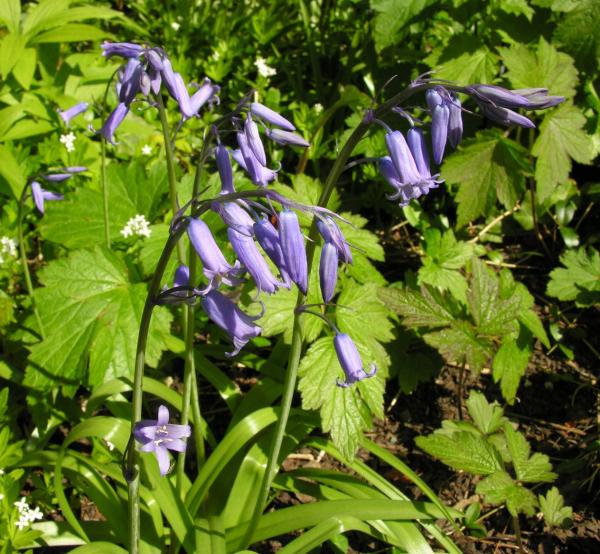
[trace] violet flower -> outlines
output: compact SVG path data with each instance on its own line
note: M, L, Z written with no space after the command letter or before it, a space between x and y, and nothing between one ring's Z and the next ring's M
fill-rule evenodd
M502 125L507 126L516 125L527 128L535 128L535 124L528 118L512 110L502 107L498 107L485 102L478 102L481 110L484 115L491 120Z
M237 202L216 202L216 201L211 204L211 208L217 213L218 213L226 225L243 234L250 236L253 235L254 221L245 209Z
M253 121L250 113L247 113L244 125L244 130L246 141L246 143L254 155L257 161L263 166L267 165L265 152L256 123ZM243 154L244 154L242 146L240 145Z
M119 78L117 84L117 92L119 97L119 101L128 106L132 103L135 97L140 90L140 83L143 72L143 68L141 62L136 58L130 58L124 67L119 72Z
M135 440L141 443L140 451L145 452L153 452L158 462L160 474L163 476L169 472L171 464L168 450L172 450L178 452L185 452L187 444L183 439L189 437L191 433L190 425L169 424L169 412L167 406L161 405L158 410L157 420L144 420L137 422L134 427L133 433Z
M242 311L230 300L222 294L215 290L213 290L201 298L201 305L211 320L225 331L232 339L234 346L234 350L224 355L231 357L237 354L246 343L260 334L262 328L254 323L255 319Z
M357 382L375 375L377 368L375 364L371 364L369 373L365 371L359 352L355 344L347 334L339 333L334 337L334 345L339 362L345 374L345 381L336 380L336 384L340 387L346 388Z
M288 131L295 131L295 126L291 122L273 110L259 103L255 102L250 105L250 110L252 114L269 123Z
M330 302L334 294L337 281L338 261L338 251L335 245L330 242L325 242L322 249L320 258L319 273L320 285L323 301L327 304Z
M449 105L448 140L452 148L456 148L461 141L463 132L462 111L460 100L456 94L452 93L451 96L451 101Z
M255 155L244 132L237 132L238 145L240 146L239 151L234 151L232 154L234 158L243 169L247 171L252 182L259 186L266 187L268 183L276 178L277 172L268 168L261 163Z
M279 234L277 230L267 218L264 217L254 224L254 231L256 239L268 256L278 269L283 280L288 287L292 283L287 271L281 247Z
M209 279L209 283L206 289L201 294L205 294L214 288L218 288L221 281L233 287L242 281L235 276L241 273L240 263L237 260L234 265L229 264L223 255L216 242L208 225L203 221L199 219L191 218L187 230L188 236L193 247L202 261L204 275Z
M36 180L31 183L31 189L32 195L35 205L40 213L44 214L44 205L45 201L52 201L63 200L64 196L62 194L50 191L44 190L41 186Z
M122 122L129 111L129 107L124 103L120 102L117 106L111 113L100 130L100 134L110 143L114 146L116 144L113 137L116 130Z
M268 138L279 144L284 145L288 145L304 147L309 147L310 143L306 141L303 137L295 133L288 131L277 129L268 129L267 127L266 132Z
M66 110L62 111L59 110L58 113L61 118L67 126L69 126L71 119L82 113L86 111L89 105L87 102L81 102L77 104Z
M238 258L253 278L257 286L259 293L264 292L268 294L273 294L281 286L285 286L285 283L279 282L271 272L267 263L260 253L252 237L241 233L230 227L227 232L231 244Z
M215 149L215 156L218 170L221 182L221 194L229 194L235 192L233 181L233 175L229 152L227 148L221 144L219 144Z
M325 242L330 242L336 247L338 254L338 258L347 264L353 264L353 259L352 254L348 243L339 227L331 217L325 217L317 219L317 228Z
M125 58L134 58L139 56L143 52L144 48L140 45L132 43L122 42L113 43L106 41L101 45L102 51L102 55L108 59L109 58L116 55Z
M87 171L87 167L81 166L73 166L64 168L64 172L41 175L43 179L49 182L62 182L69 179L74 175L82 172Z
M286 209L280 213L279 220L279 226L280 242L286 269L291 279L299 288L303 294L307 294L308 281L306 252L304 240L297 216L293 211Z
M190 110L192 115L190 117L197 115L202 106L207 103L218 102L218 94L220 91L220 87L212 83L210 79L205 78L203 84L198 89L190 98Z

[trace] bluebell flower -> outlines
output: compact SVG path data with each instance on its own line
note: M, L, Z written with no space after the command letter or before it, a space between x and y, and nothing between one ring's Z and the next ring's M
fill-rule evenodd
M255 243L253 237L241 233L230 227L227 232L232 247L240 261L250 274L255 282L259 292L264 292L268 294L273 294L280 286L286 286L284 282L279 282L271 272L267 263L262 256Z
M168 451L185 452L187 443L183 440L191 435L191 429L189 425L169 424L169 412L166 406L160 405L157 420L144 420L137 422L134 426L133 434L136 441L141 443L140 450L144 452L153 452L158 462L160 474L163 476L169 472L171 464Z
M304 147L309 147L310 143L305 140L304 138L297 134L292 132L278 129L268 129L267 127L266 133L268 138L279 144L284 145L288 145Z
M234 346L234 351L225 354L229 357L236 355L247 342L261 333L261 328L254 323L255 319L242 311L230 300L222 294L215 290L211 290L207 295L201 297L201 305L211 320L227 333L232 339Z
M306 252L304 238L299 223L297 215L291 210L285 209L280 213L279 220L279 231L281 248L283 255L286 270L292 280L304 294L307 294L308 281Z
M244 170L246 170L252 182L257 185L263 187L268 185L268 183L276 178L277 172L261 164L250 147L246 134L243 132L237 132L237 138L238 144L240 148L232 153L233 157Z
M120 102L117 106L111 113L100 130L100 134L110 143L114 145L116 144L113 137L116 130L122 122L129 111L129 107L124 103Z
M219 284L222 282L231 286L235 286L241 282L238 276L242 271L238 261L235 262L233 266L227 262L216 242L208 225L203 221L199 219L191 218L189 224L187 231L191 243L201 260L203 265L203 272L209 281L208 287L201 293L205 294L214 288L218 288Z
M330 242L336 247L338 254L338 258L347 264L353 264L353 259L352 254L348 243L339 227L331 217L326 216L317 219L317 226L318 230L325 242Z
M116 87L120 103L121 102L128 106L132 103L135 97L140 90L140 83L143 72L142 64L138 58L130 58L124 67L119 70L118 81Z
M67 126L69 125L71 120L78 115L86 111L89 105L87 102L81 102L63 111L59 111L58 113L61 118Z
M265 152L256 123L252 119L250 113L247 113L244 125L244 130L246 141L246 143L254 155L257 161L263 166L267 165Z
M285 262L281 248L279 232L267 218L263 217L258 221L254 223L254 231L256 239L265 252L278 269L283 280L288 287L292 283L285 266Z
M232 228L241 233L252 236L254 227L254 221L245 209L240 205L242 201L234 202L215 202L212 203L211 207L215 212L219 214L222 219L227 226Z
M451 101L449 105L448 140L452 148L456 148L461 141L463 132L462 111L460 100L456 94L451 94Z
M43 179L50 182L62 182L72 177L76 174L82 172L87 171L88 168L83 166L72 166L68 167L65 167L63 171L61 172L42 175Z
M330 302L334 294L337 281L338 261L338 251L335 245L330 242L325 242L322 249L320 259L319 271L320 287L323 300L326 304Z
M52 201L63 200L64 196L62 194L50 191L43 189L37 181L33 181L31 184L31 189L32 195L35 205L40 213L44 214L44 205L45 201Z
M221 88L217 85L212 83L210 79L205 78L203 84L198 89L190 98L190 109L191 113L190 117L196 116L202 107L207 103L218 103L218 94Z
M377 368L375 364L371 364L369 373L365 371L359 352L355 344L347 334L339 333L334 337L334 345L339 362L345 374L345 381L337 380L337 385L344 388L348 387L357 382L375 375Z
M144 50L142 46L134 43L120 42L114 43L106 41L101 45L103 57L109 58L116 55L125 58L132 58L140 56Z
M233 181L233 175L229 152L227 148L222 144L218 144L215 150L215 156L218 170L221 182L221 194L229 194L235 192Z
M250 110L252 114L269 123L288 131L295 131L295 126L291 122L273 110L259 103L255 102L250 105Z

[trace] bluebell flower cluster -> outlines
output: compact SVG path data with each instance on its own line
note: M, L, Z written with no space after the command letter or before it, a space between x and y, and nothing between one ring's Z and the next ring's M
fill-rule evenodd
M534 123L515 109L536 110L550 108L564 101L564 97L547 95L547 89L540 88L511 91L495 85L474 84L463 87L438 84L432 81L426 91L425 96L430 119L431 147L434 163L439 166L443 160L447 145L455 149L462 140L463 128L462 114L464 109L457 93L467 94L475 101L484 116L497 123L507 126L535 127ZM417 199L442 183L439 172L432 175L430 167L429 154L423 130L415 125L415 120L400 108L393 110L410 120L410 128L405 136L402 132L390 129L387 124L377 120L386 130L386 143L388 154L379 159L379 172L396 191L387 197L398 202L400 206L405 206L413 199ZM422 79L414 83L419 85L429 83Z
M46 201L55 201L64 199L64 194L44 189L36 179L31 182L31 193L35 206L41 214L44 214ZM51 183L59 183L67 180L79 173L86 171L88 167L80 166L70 166L57 171L57 172L42 174L39 178Z

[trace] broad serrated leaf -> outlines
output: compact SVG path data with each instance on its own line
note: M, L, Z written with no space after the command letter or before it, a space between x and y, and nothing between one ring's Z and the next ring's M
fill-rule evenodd
M492 270L488 268L484 262L477 258L472 258L472 274L468 296L468 302L471 315L477 327L477 332L488 335L501 335L515 331L517 327L517 317L521 310L522 300L521 296L513 293L515 288L502 290L500 280Z
M339 215L351 224L347 224L342 221L338 221L337 223L349 244L356 247L352 255L357 256L364 255L373 260L380 261L384 261L384 249L379 243L378 236L363 227L369 222L365 217L347 212L343 212Z
M432 4L435 0L370 0L371 9L377 13L374 19L373 37L375 42L376 49L380 51L386 47L395 44L401 37L401 31L412 19L423 11L427 6Z
M537 338L539 339L546 348L550 348L550 342L540 318L533 310L527 309L521 311L518 318L520 323Z
M479 132L475 138L464 142L462 147L446 159L441 172L447 183L460 185L456 199L458 203L457 224L460 228L481 215L486 215L494 204L497 197L508 208L512 208L524 188L524 173L528 168L527 153L518 143L503 137L499 130Z
M498 471L479 482L476 488L476 492L483 495L488 503L495 505L506 504L508 511L514 516L523 513L530 516L534 514L537 505L537 501L535 496L532 492L516 483L505 471Z
M372 423L371 411L373 404L380 406L376 413L382 412L384 379L380 374L362 381L351 387L344 388L336 386L336 380L345 378L337 358L332 337L323 337L312 344L302 359L299 369L299 389L301 393L303 406L306 409L320 410L322 427L325 432L330 432L333 442L346 458L352 458L358 447L363 431L370 428Z
M403 317L403 324L408 327L441 327L449 325L455 320L455 314L446 298L436 291L423 286L419 292L406 288L402 289L394 288L378 288L377 295L389 309Z
M392 333L393 325L388 316L388 310L384 304L377 296L378 287L373 284L360 284L348 279L344 285L343 290L338 299L338 308L336 312L336 320L338 328L346 334L372 338L380 342L389 342L394 338Z
M470 394L466 404L469 414L480 431L484 434L488 435L494 433L500 429L507 420L504 415L503 409L495 402L489 403L483 393L473 390Z
M416 438L417 446L432 456L438 458L445 464L457 470L462 470L477 475L489 475L503 468L500 455L495 448L483 437L467 431L459 431L450 436L442 435L437 432L425 437L421 436Z
M475 83L488 83L492 81L497 72L498 57L486 47L482 46L476 50L462 54L458 57L440 62L439 68L436 72L436 78L449 80L458 84L465 85Z
M44 340L31 346L30 361L42 371L27 370L26 382L33 386L48 386L53 384L52 378L80 381L92 386L102 383L106 379L122 377L132 377L135 358L135 348L141 315L147 292L146 283L130 283L127 267L117 255L103 248L96 248L92 250L78 250L66 257L50 262L38 275L44 287L35 290L39 311L47 335ZM171 316L167 310L157 309L152 320L147 352L147 364L153 366L157 365L163 346L162 336L168 335Z
M546 496L540 494L538 497L540 508L545 520L546 524L552 527L560 527L566 524L572 517L572 508L569 506L564 506L564 498L556 487L553 487L547 492Z
M495 355L492 364L494 381L500 384L502 395L511 406L514 402L520 381L524 374L528 364L531 353L531 349L528 342L522 343L512 338L505 338Z
M595 0L577 0L576 8L565 15L559 21L554 34L554 38L563 45L565 50L573 56L577 62L579 67L591 72L597 70L600 53L600 26L598 22L600 18L600 3Z
M507 13L517 15L522 15L526 17L528 21L531 21L534 14L534 10L529 5L526 0L501 0L497 5L501 10Z
M541 36L535 53L525 45L517 43L508 48L502 48L498 49L508 70L506 75L514 89L542 87L548 88L551 95L559 95L569 98L575 95L575 91L578 80L577 72L572 59L569 55L558 51Z
M477 372L481 371L492 354L492 344L488 339L478 336L476 329L469 322L461 320L456 320L448 328L426 334L423 338L427 344L436 348L448 363L466 363L472 371Z
M550 196L558 185L567 182L572 166L571 158L580 163L587 164L591 163L593 152L593 145L591 137L582 129L587 121L578 108L569 103L565 103L549 112L545 117L540 127L540 134L533 145L532 154L537 157L535 173L538 195L541 203Z
M111 240L122 239L121 231L129 219L138 214L144 215L151 223L154 212L159 207L161 198L166 192L166 174L163 168L155 166L146 172L141 163L134 163L129 166L121 167L112 164L107 170L106 179L109 201L109 225ZM65 200L47 204L46 213L40 226L41 232L45 239L61 244L68 248L79 248L90 247L104 243L104 215L102 194L98 191L87 188L81 188L65 195Z
M539 482L551 482L558 478L556 474L552 472L552 466L547 455L536 453L530 457L531 448L525 437L520 433L513 429L509 422L504 425L504 432L515 473L519 481L532 483Z
M592 305L600 302L600 254L596 249L590 248L588 252L584 247L575 251L569 250L559 259L566 268L556 268L550 274L550 279L546 293L563 301L575 301L577 305L583 307Z

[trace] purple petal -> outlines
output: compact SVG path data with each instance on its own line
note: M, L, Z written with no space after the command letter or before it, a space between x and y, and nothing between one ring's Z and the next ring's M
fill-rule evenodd
M303 137L295 133L278 129L267 129L266 133L269 138L278 144L305 147L309 147L310 143L306 141Z
M65 199L63 194L50 191L43 190L42 194L45 201L57 201Z
M169 439L180 439L189 437L191 434L191 427L188 425L170 424L165 425L166 429L166 433Z
M286 130L291 131L296 130L293 124L285 118L273 110L259 103L255 102L250 105L250 108L252 114L267 122Z
M161 476L167 475L169 472L171 464L169 455L166 448L162 446L157 446L154 451L159 467L159 469Z
M322 297L325 303L329 303L334 295L337 281L338 261L338 249L330 242L326 242L323 246L320 259L319 274Z
M342 382L338 381L338 386L345 387L349 386L356 382L375 375L376 368L373 364L368 373L364 370L362 361L356 345L348 335L340 333L334 337L334 345L339 362L345 374L345 381Z
M250 114L248 112L244 126L244 130L248 145L257 160L262 166L266 166L266 157L263 144L256 124L252 119Z
M450 110L449 114L448 133L448 141L453 148L456 148L462 139L463 129L461 103L459 98L454 94L451 101L448 105Z
M528 128L535 128L535 124L526 117L518 113L503 107L495 107L489 104L483 103L479 103L482 113L491 120L506 126L516 125Z
M414 159L407 143L402 133L398 131L386 134L386 144L395 169L402 183L413 183L420 181L420 175Z
M167 407L163 405L160 405L158 410L157 425L160 426L164 426L168 424L169 422L169 411Z
M66 125L69 125L71 119L84 112L88 108L89 104L86 102L81 102L77 104L66 110L58 112L60 117L61 117Z
M111 113L100 130L100 134L110 143L114 145L113 135L129 111L129 109L127 105L123 103L119 103L115 109Z
M167 441L169 442L165 442L165 446L170 450L176 451L179 452L184 452L186 451L187 443L184 441L178 438L172 438L174 439Z
M220 90L220 86L212 84L211 79L205 79L203 85L190 97L190 108L194 115L196 115L204 104L215 99Z
M297 215L293 212L286 209L281 212L279 225L281 246L286 268L292 281L299 287L303 294L307 293L308 280L306 251L304 242L304 238L301 231Z
M529 101L526 97L499 86L480 84L472 85L469 88L476 91L476 93L498 107L503 107L511 109L524 108L529 107Z
M431 177L428 154L423 133L420 129L413 127L407 132L407 142L414 159L421 178L425 180Z
M217 166L222 185L221 192L223 194L235 193L233 182L233 175L231 163L228 149L224 145L220 144L215 148L215 154Z
M137 44L124 42L111 43L111 42L106 41L101 45L103 57L109 58L115 55L127 58L131 58L139 56L143 52L143 47Z
M190 286L189 277L190 279L189 266L182 264L178 266L175 272L173 286L176 287L186 287Z
M437 165L441 164L447 140L449 118L450 112L448 106L443 104L434 107L432 111L432 121L431 125L432 135L432 145L434 161ZM409 182L415 182L414 180Z

